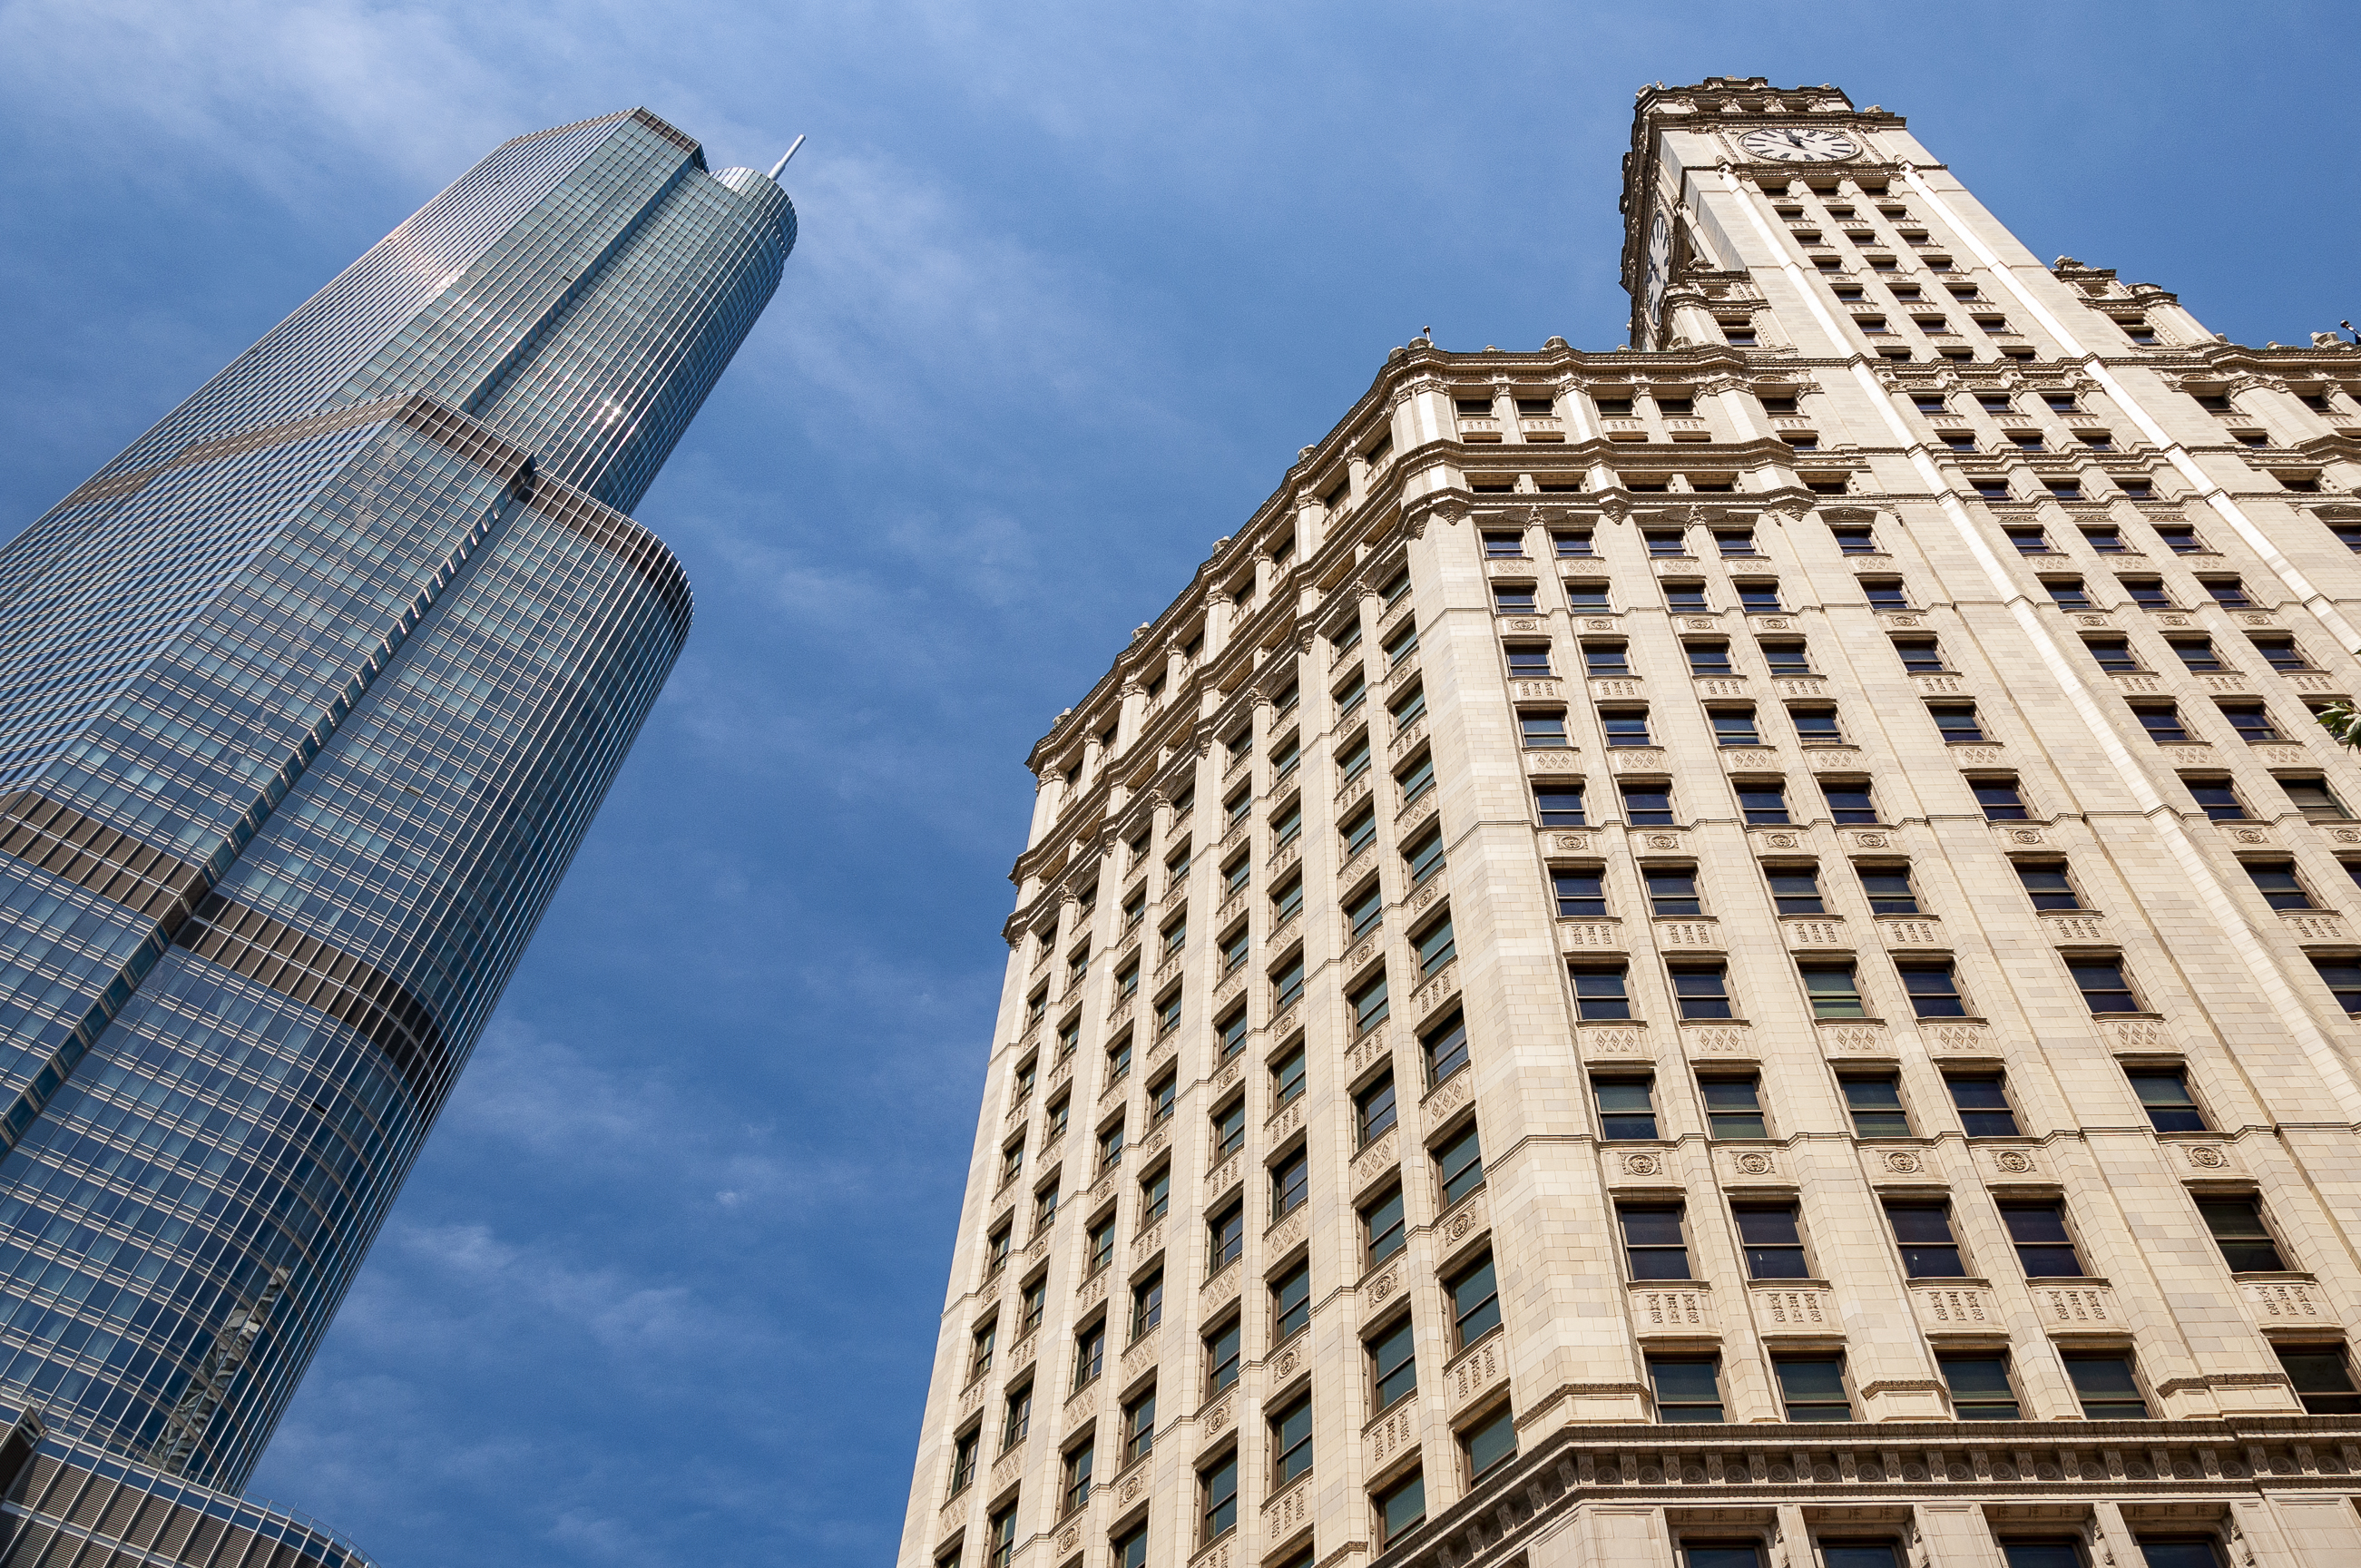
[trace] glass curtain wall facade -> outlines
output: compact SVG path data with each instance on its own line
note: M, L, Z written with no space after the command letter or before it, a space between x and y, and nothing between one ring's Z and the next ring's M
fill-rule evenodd
M249 1474L665 677L690 627L690 587L670 551L628 516L774 290L796 234L792 208L773 180L751 169L709 172L694 140L640 110L515 138L485 158L0 552L0 1403L32 1412L53 1443L116 1454L202 1486L237 1489Z
M2361 693L2361 348L2222 343L2162 289L2028 251L1894 115L1829 89L1720 79L1642 92L1623 170L1630 349L1396 347L1356 404L1139 631L1027 758L1038 784L901 1553L901 1568L2298 1568L2361 1563L2361 770L2308 711Z

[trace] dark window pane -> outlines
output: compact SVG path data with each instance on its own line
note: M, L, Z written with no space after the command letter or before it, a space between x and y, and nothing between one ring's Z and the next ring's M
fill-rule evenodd
M2087 1419L2145 1419L2147 1411L2127 1357L2120 1354L2069 1354L2064 1360Z

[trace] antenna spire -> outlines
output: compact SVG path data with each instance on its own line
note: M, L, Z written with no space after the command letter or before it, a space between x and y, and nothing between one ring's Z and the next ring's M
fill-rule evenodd
M800 133L787 150L773 167L769 173L769 178L775 181L789 161L807 138Z

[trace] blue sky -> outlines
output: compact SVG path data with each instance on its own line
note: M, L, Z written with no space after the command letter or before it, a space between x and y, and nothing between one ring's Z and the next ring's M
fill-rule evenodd
M960 5L917 4L335 4L0 0L0 532L27 522L493 143L522 131L643 104L703 139L713 165L768 162L807 131L790 179L803 235L777 298L640 512L686 559L699 598L692 642L292 1409L253 1487L346 1530L388 1565L885 1563L894 1554L1005 951L998 937L1030 803L1027 748L1423 323L1446 348L1622 342L1616 197L1634 88L1726 72L1836 85L1897 111L2030 246L2163 285L2234 340L2293 342L2361 311L2350 75L2361 30L2349 5L1952 5L1898 33L1894 4Z

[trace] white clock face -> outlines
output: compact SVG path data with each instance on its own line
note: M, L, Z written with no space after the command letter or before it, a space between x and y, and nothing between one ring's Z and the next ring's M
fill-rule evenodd
M1802 127L1765 128L1750 131L1740 138L1740 145L1752 156L1767 160L1787 162L1830 162L1860 157L1861 149L1852 138L1841 132L1824 128Z

